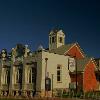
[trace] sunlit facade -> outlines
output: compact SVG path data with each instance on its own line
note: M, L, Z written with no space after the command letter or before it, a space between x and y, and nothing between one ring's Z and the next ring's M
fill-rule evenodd
M33 52L29 49L28 45L17 44L15 48L12 48L11 52L9 53L8 54L6 49L2 49L1 51L0 66L0 95L3 96L23 96L27 97L42 96L40 97L49 96L49 97L56 96L59 92L63 94L63 91L70 92L68 91L72 90L76 91L76 86L77 88L77 92L81 90L85 92L97 90L98 86L95 74L96 64L93 58L87 57L82 50L78 44L79 43L65 44L65 36L64 32L60 29L53 29L49 34L49 48L45 50L41 44L37 50ZM91 78L88 77L91 76Z

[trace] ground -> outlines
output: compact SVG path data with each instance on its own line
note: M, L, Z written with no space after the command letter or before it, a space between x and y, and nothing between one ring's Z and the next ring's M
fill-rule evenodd
M72 98L32 98L34 99L30 98L25 98L21 99L13 98L0 98L0 100L87 100L87 99L82 99ZM90 100L92 99L88 99L88 100Z

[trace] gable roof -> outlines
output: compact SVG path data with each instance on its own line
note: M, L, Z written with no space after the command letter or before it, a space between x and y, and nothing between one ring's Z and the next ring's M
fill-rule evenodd
M94 58L90 57L86 57L82 59L78 59L76 60L77 62L77 71L80 72L84 72L84 69L89 62L89 61L93 61L93 62L95 65L95 71L97 71L97 64L95 62Z
M65 55L67 51L68 52L71 48L72 47L76 45L79 49L80 50L82 55L85 57L86 56L82 49L81 48L78 43L73 43L69 44L63 45L55 49L50 50L49 52L52 53L56 53L61 55Z
M84 69L86 65L87 63L88 65L88 63L91 59L91 57L86 57L82 59L78 59L76 60L77 62L77 71L82 71L80 72L84 71Z
M63 54L70 49L75 43L70 44L64 45L63 46L56 48L58 49L53 49L48 52L52 53L56 53L61 55L65 55Z

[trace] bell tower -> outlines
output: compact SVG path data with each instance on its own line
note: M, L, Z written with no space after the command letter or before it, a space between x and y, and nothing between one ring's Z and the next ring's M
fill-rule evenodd
M65 45L65 36L64 32L60 29L56 29L58 28L54 29L49 33L49 50L55 49L63 45Z

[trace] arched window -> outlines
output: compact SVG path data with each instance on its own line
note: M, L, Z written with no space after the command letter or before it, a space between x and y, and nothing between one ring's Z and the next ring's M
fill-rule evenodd
M16 73L16 83L19 83L19 68Z
M19 68L19 83L22 83L22 70L23 69Z
M3 84L5 84L5 77L6 79L5 75L6 77L6 72L3 72Z
M29 83L32 83L32 69L29 69Z
M50 40L50 45L52 42L51 36L49 42Z
M63 38L61 37L57 38L59 39L59 43L63 43Z
M3 84L8 84L8 70L6 70L3 75Z
M5 84L7 84L7 81L8 71L6 71L5 76Z

